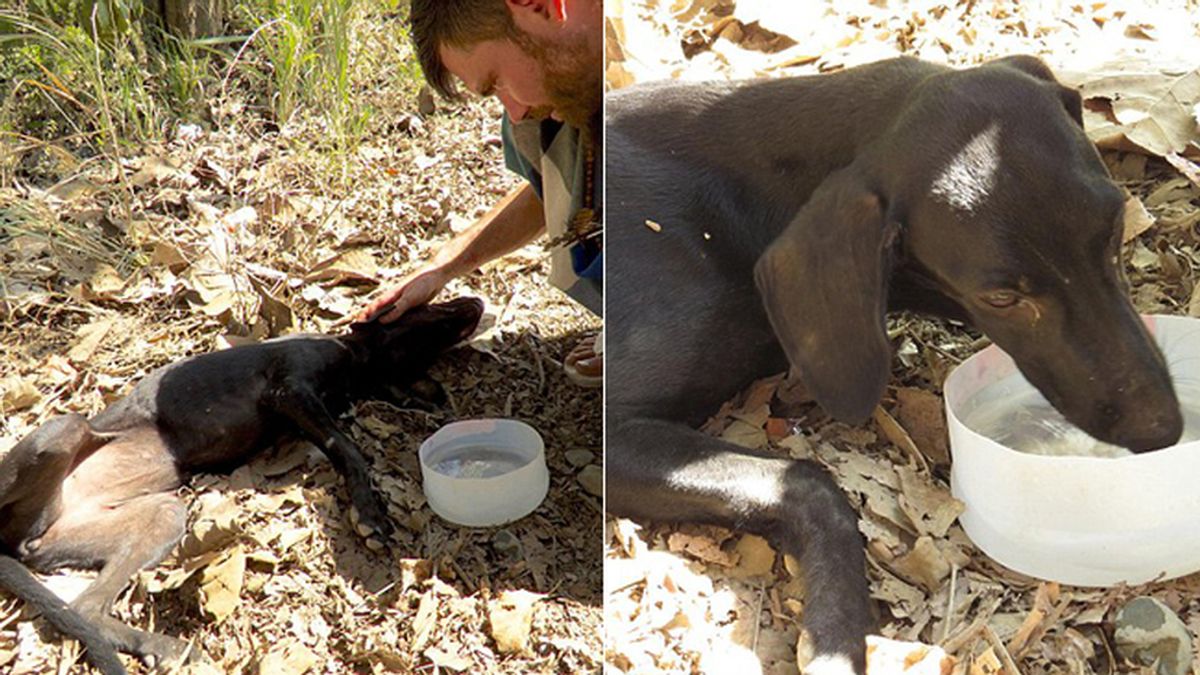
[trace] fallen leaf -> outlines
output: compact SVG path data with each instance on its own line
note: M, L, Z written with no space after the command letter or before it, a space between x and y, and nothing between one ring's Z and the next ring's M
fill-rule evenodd
M1175 153L1171 153L1165 156L1166 161L1169 163L1188 179L1195 186L1200 187L1200 165L1186 159Z
M894 445L900 448L909 457L910 461L919 463L922 468L928 469L924 456L908 433L883 406L878 405L873 414L873 418L883 432L885 437Z
M988 649L972 660L969 670L969 675L996 675L1004 670L1003 666L1000 660L996 655L993 647L988 647Z
M116 322L112 319L95 319L76 330L77 342L69 349L67 354L68 358L78 364L83 365L87 364L109 333Z
M156 241L151 252L150 265L162 266L177 274L184 270L188 266L188 261L180 249L170 243L162 241Z
M11 375L0 381L0 402L3 406L4 411L9 413L24 410L30 408L41 400L41 394L34 384L32 380L15 375Z
M271 646L270 651L257 662L257 672L261 675L303 675L313 669L321 663L321 659L313 652L294 638L286 638L281 642Z
M907 642L889 639L871 634L867 639L867 675L950 675L957 661L938 646L932 646L917 642Z
M379 269L374 257L370 251L363 249L351 249L325 259L313 266L305 277L305 282L321 282L327 285L339 285L349 283L376 282L379 275Z
M439 600L436 592L431 590L422 595L417 612L411 624L413 633L412 650L421 651L427 643L437 622Z
M774 563L776 553L767 540L756 535L746 534L741 537L735 546L735 552L738 557L738 562L730 572L731 576L738 578L744 578L770 575Z
M1141 150L1160 157L1169 155L1200 156L1200 133L1194 120L1192 108L1200 98L1200 69L1180 66L1176 63L1166 64L1124 58L1088 72L1059 72L1059 80L1078 89L1090 108L1097 102L1104 104L1109 118L1092 114L1084 118L1089 137L1103 147L1119 148L1121 141L1127 141Z
M946 465L950 463L948 435L942 398L931 392L911 387L900 387L896 392L898 407L897 415L900 422L929 461L937 465Z
M964 504L952 496L948 490L932 483L928 478L920 475L911 467L897 467L896 472L900 480L901 487L899 499L900 507L916 527L919 533L939 538L945 537L950 526L964 510Z
M424 655L434 664L438 667L445 668L458 672L463 672L472 669L475 664L471 659L458 653L449 653L435 647L431 647L425 650Z
M187 184L195 182L195 178L182 172L178 164L167 158L150 156L142 159L138 170L130 177L129 182L135 187L145 187L153 184L160 185L176 182Z
M209 565L202 571L200 579L201 609L216 623L221 623L236 610L240 603L240 595L244 580L245 566L245 556L243 548L239 545L218 561Z
M911 551L895 559L890 567L906 580L919 584L931 593L939 589L943 581L951 574L951 566L929 536L923 536L916 540Z
M724 567L732 567L738 563L738 554L725 552L716 541L707 536L686 534L682 532L674 532L669 536L667 541L668 549L673 552L682 552L697 559Z
M1138 197L1132 195L1125 201L1124 216L1124 230L1121 243L1128 243L1141 234L1149 230L1155 223L1155 219Z
M751 449L758 449L766 446L768 441L766 432L763 426L749 423L739 419L734 419L720 435L722 439L734 444Z
M218 492L210 491L203 494L197 499L198 511L191 529L184 537L179 548L179 557L183 560L199 557L222 548L234 541L242 531L236 522L240 512L236 497Z
M488 616L492 636L500 653L513 654L529 654L529 641L532 623L537 601L543 598L543 595L521 590L504 592L495 600L488 603Z
M83 298L89 301L100 300L111 300L116 299L125 286L126 281L120 275L116 269L107 263L99 263L95 268L89 278L83 285Z
M427 580L431 577L433 568L431 560L426 559L413 559L408 558L399 560L399 565L401 572L401 591L404 592L422 582Z
M248 278L260 300L258 314L267 324L266 336L275 337L284 333L294 325L294 319L291 307L274 296L266 285L252 276Z

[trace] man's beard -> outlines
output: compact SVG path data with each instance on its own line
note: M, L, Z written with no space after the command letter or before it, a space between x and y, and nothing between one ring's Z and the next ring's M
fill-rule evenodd
M598 54L592 54L588 45L579 42L553 43L539 40L525 33L519 33L514 40L518 46L535 59L542 69L544 85L550 104L532 109L527 116L536 119L545 119L552 111L565 122L577 128L597 132L600 118L601 101L603 95L601 65Z

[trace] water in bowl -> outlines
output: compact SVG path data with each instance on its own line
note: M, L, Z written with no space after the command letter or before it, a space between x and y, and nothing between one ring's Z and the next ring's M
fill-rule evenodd
M1047 456L1072 456L1114 458L1133 455L1128 449L1099 441L1069 422L1034 389L1025 384L1017 374L983 389L964 404L963 422L967 427L1009 448L1025 453ZM1179 443L1200 440L1200 390L1176 389L1184 414L1185 428Z
M506 474L520 468L529 462L529 457L518 449L480 445L468 445L447 450L441 454L433 464L433 469L440 474L456 478L490 478Z

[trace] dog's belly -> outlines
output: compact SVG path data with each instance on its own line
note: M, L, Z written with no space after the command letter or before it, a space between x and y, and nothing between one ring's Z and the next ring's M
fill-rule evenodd
M154 427L140 427L125 432L81 460L62 481L62 501L75 507L90 504L100 508L113 506L133 498L149 494L174 490L182 484L182 477L168 448L166 439Z

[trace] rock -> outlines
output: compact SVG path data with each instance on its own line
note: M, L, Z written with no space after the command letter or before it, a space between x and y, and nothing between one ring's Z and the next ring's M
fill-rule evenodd
M406 114L400 117L395 123L396 130L406 133L411 136L419 135L423 131L424 123L418 115Z
M506 529L502 529L494 534L492 540L492 545L496 552L503 556L511 558L519 558L521 554L521 544L519 539L510 531Z
M587 466L577 475L577 479L581 486L589 493L596 496L602 496L603 490L603 469L598 465L592 464Z
M1117 653L1127 660L1145 665L1151 665L1157 662L1157 674L1162 675L1186 675L1191 672L1191 637L1185 625L1169 607L1152 597L1143 596L1134 599L1121 608L1116 617L1114 639Z
M574 449L566 452L565 457L569 464L576 468L584 467L592 463L595 457L593 452L583 449Z
M418 111L423 116L428 116L432 114L436 111L436 103L432 89L426 85L421 88L418 94Z

